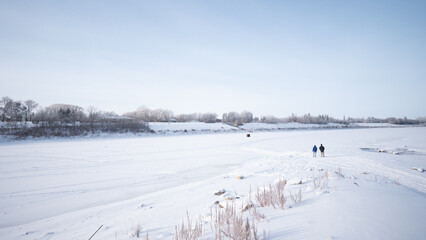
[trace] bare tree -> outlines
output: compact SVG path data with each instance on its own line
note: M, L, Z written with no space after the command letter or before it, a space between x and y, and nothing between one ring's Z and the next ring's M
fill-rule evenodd
M100 118L101 114L101 112L94 107L93 106L89 106L87 110L88 116L88 118L90 126L92 133L96 132L95 131L95 126L96 122L98 122Z
M253 114L251 112L247 111L243 111L242 113L241 111L240 117L240 121L243 123L249 123L253 122Z
M199 114L193 113L189 114L180 114L175 116L176 121L179 122L190 122L195 121L199 118L198 115Z
M0 105L1 117L3 122L7 121L7 120L12 118L12 109L13 101L10 97L4 96L0 101Z
M240 124L240 117L238 113L236 112L231 112L227 113L224 113L222 119L223 122L225 122L229 124Z
M34 116L34 110L38 107L38 103L34 102L36 101L30 100L26 100L24 103L27 109L26 116L26 120L32 121L32 117Z
M165 122L170 121L171 118L173 118L174 113L170 110L162 109L154 109L156 110L152 110L152 119L149 120L159 122Z
M217 114L215 113L202 113L198 114L197 120L201 122L209 123L213 123L216 122L217 118Z
M270 115L266 116L262 116L260 120L260 122L264 123L275 124L280 122L280 119L274 116Z

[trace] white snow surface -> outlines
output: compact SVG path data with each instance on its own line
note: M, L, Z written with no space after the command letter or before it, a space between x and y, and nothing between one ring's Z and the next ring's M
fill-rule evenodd
M240 198L234 202L240 208L249 201L250 187L253 192L280 179L289 179L285 192L288 200L284 210L257 206L257 211L264 215L265 219L256 222L260 233L264 230L270 235L270 239L425 239L426 213L426 173L414 169L426 169L426 127L405 128L336 129L315 131L254 132L249 139L243 132L217 134L131 137L11 142L0 143L0 239L88 239L102 225L100 229L92 239L137 239L131 235L139 224L142 228L142 237L148 232L150 239L174 239L175 226L182 223L187 211L194 219L201 215L204 229L203 239L215 239L210 227L210 210L217 207L216 201L223 202L227 198ZM326 157L313 158L311 150L313 145L324 144ZM302 190L302 202L295 204L290 201L289 191L295 192ZM321 188L315 189L313 179L325 174ZM214 193L225 189L225 194L219 196ZM168 129L160 124L156 128ZM388 154L397 150L399 154ZM244 217L251 217L246 211Z

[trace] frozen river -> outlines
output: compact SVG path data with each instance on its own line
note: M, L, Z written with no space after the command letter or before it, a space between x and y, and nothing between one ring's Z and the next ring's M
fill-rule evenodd
M99 234L99 239L129 238L127 231L134 224L140 223L152 229L152 238L173 239L174 224L178 223L187 210L196 215L208 214L214 198L211 193L218 189L227 189L247 197L249 188L266 184L279 177L308 179L313 169L325 169L333 173L338 169L353 181L360 179L369 184L400 186L394 194L401 194L402 189L416 195L414 203L419 214L425 214L426 173L413 170L413 167L426 169L426 128L394 128L272 132L252 133L249 139L242 133L146 137L80 139L55 141L51 140L4 143L0 145L0 239L86 239L102 224L106 225ZM312 158L311 148L322 143L326 148L325 158ZM276 221L269 227L272 237L278 239L287 235L279 232ZM236 181L235 176L245 176L244 180ZM417 222L425 226L423 218ZM305 187L306 193L309 197L309 188ZM299 208L308 209L313 205ZM392 181L398 184L387 184Z

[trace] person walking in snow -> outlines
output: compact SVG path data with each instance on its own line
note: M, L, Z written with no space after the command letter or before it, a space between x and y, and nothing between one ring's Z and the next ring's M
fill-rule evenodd
M321 146L319 148L321 152L321 157L325 157L324 153L325 149L325 148L321 143Z
M312 151L313 151L313 157L316 157L317 147L315 144Z

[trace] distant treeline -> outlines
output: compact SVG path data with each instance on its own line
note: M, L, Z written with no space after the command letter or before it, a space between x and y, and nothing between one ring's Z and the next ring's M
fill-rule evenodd
M98 133L150 132L147 122L191 122L195 121L209 123L221 122L235 126L247 123L256 122L274 124L295 122L305 124L318 124L337 123L341 124L362 123L387 123L405 125L426 124L426 117L414 119L400 118L392 118L380 119L372 117L366 118L357 118L345 117L342 119L338 119L325 115L312 116L309 113L302 116L298 116L294 114L285 118L280 118L273 116L268 116L254 117L252 113L248 111L223 113L221 120L216 113L206 113L174 114L173 111L164 109L150 109L146 107L141 107L134 111L119 115L113 112L98 111L94 106L87 109L78 106L66 104L56 104L46 107L40 107L34 100L18 101L14 100L9 97L2 97L0 100L0 134L20 138L24 138L29 136L38 137L61 136L74 136Z
M308 113L302 116L298 116L294 114L286 118L277 118L273 116L262 117L259 122L272 123L284 123L295 122L305 124L320 124L335 123L342 124L365 123L385 123L403 125L418 125L426 123L426 117L420 117L416 119L408 119L407 117L401 118L393 118L393 117L382 119L373 117L363 118L344 117L343 119L338 119L331 117L327 114L323 115L313 116Z
M126 117L146 122L193 122L193 121L209 123L220 122L232 125L238 125L255 122L274 124L295 122L303 124L320 124L337 123L341 124L362 123L387 123L405 125L409 125L426 124L426 117L414 119L416 120L405 118L391 118L381 119L372 117L364 118L359 118L345 117L342 119L333 118L326 114L323 115L313 116L309 113L302 116L298 116L293 114L288 117L280 118L271 115L258 117L254 117L252 112L244 111L240 113L236 112L232 112L224 113L221 119L218 118L218 114L214 113L202 113L180 114L175 115L172 110L160 109L155 109L153 110L146 107L140 107L135 111L123 114Z
M73 105L63 104L55 104L48 107L39 107L37 103L33 100L21 101L15 101L8 97L2 97L0 101L0 134L17 138L36 137L48 137L55 136L62 137L86 135L90 133L122 133L129 132L136 133L149 131L148 125L145 122L120 116L112 112L106 112L100 111L92 106L85 110L81 107Z

